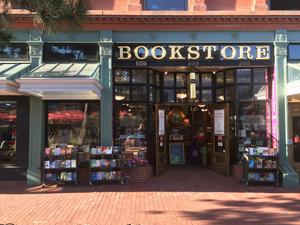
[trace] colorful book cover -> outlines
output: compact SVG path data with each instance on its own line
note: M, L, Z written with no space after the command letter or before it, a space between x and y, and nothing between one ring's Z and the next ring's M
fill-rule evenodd
M51 155L51 148L45 148L45 155Z
M71 168L71 160L66 160L65 163L65 168Z
M55 152L54 155L59 156L61 153L61 148L55 148Z
M75 159L71 160L71 168L76 168L77 166L77 160L73 160Z
M45 161L44 164L46 165L44 165L46 169L49 169L50 167L50 161Z

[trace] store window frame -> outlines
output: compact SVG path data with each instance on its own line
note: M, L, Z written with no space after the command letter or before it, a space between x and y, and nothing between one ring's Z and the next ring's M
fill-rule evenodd
M27 43L15 42L11 42L7 44L2 43L0 46L0 60L4 62L11 62L9 61L16 62L28 62L30 61L29 50L29 46ZM20 57L15 58L11 57L5 57L5 51L15 51L11 49L16 49L18 48L22 49L20 50L22 54L21 53ZM5 48L10 48L10 50L2 50Z
M86 103L97 103L99 106L99 129L101 129L101 117L100 119L101 111L101 101L99 100L46 100L45 103L45 109L44 113L45 121L45 127L44 132L45 130L45 135L44 144L46 148L49 145L48 136L49 127L48 122L49 103ZM100 136L101 130L98 137L98 145L102 144L101 143L101 134Z
M293 50L292 47L294 47L294 46L299 48L299 52L300 50L300 43L290 43L288 46L288 61L293 62L299 62L300 60L300 53L298 53L299 57L292 57L292 52L295 51L297 52L297 50Z
M180 4L180 6L178 6L178 9L174 9L170 8L168 9L166 8L162 9L158 7L160 6L156 6L159 8L148 7L152 4L155 4L152 2L157 0L144 0L143 1L142 6L143 4L143 10L148 11L186 11L188 10L188 6L189 2L188 0L180 0L182 1L181 5L179 2L176 4ZM159 1L161 0L158 0Z
M25 96L0 96L0 101L3 102L16 102L17 109L16 114L16 153L15 160L14 162L4 163L0 163L0 167L1 169L4 165L4 168L6 168L8 164L11 168L20 168L25 169L28 167L29 153L29 97ZM23 180L26 177L22 177ZM9 173L8 176L10 176ZM15 178L18 179L20 178Z

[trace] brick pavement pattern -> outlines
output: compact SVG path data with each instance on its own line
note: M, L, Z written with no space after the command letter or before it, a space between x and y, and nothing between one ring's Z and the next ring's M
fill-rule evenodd
M67 224L112 225L192 225L200 224L219 225L249 224L262 225L277 225L282 224L287 225L300 224L300 188L291 190L281 188L260 186L252 187L246 187L236 178L219 175L205 169L172 169L159 177L155 177L144 183L129 183L123 186L119 184L94 186L76 186L50 187L44 188L38 187L14 186L0 183L0 224L28 225L33 224L51 224L63 225Z

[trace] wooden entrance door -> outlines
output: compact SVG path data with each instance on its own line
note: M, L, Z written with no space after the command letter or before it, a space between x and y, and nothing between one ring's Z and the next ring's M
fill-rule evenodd
M215 172L228 176L230 175L230 154L229 143L230 139L229 126L229 103L218 103L212 107L212 129L213 127L212 134L213 134L212 141L212 167Z
M167 167L167 156L166 135L166 111L164 106L160 105L156 105L155 109L156 119L156 146L156 175L158 176L162 174L166 171Z

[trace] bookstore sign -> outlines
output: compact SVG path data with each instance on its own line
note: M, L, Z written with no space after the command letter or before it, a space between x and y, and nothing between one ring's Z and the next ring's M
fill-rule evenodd
M199 66L203 65L228 66L271 65L273 64L273 47L269 44L229 44L223 45L207 44L203 45L195 44L116 44L114 47L114 56L113 60L114 66Z

